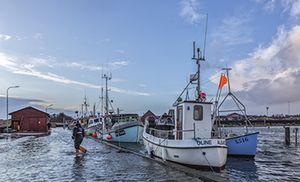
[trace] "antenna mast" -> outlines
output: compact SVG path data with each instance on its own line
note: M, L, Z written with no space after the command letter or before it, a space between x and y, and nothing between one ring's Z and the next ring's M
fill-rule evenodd
M111 74L109 75L105 74L101 77L105 79L105 115L108 115L109 113L108 109L109 107L108 88L108 80L111 80L112 76Z
M196 61L197 67L197 89L196 87L197 95L197 99L195 100L199 101L201 100L200 95L201 90L200 73L200 61L205 61L205 54L206 44L207 28L208 18L208 14L206 14L206 21L205 30L204 41L203 50L203 54L201 53L200 48L196 48L196 44L194 40L193 45L193 55L192 59Z
M197 74L196 72L197 80L197 88L196 86L197 94L197 99L195 100L200 101L200 95L199 95L201 91L201 89L200 84L201 86L200 79L200 61L205 61L205 59L203 55L201 55L201 53L200 48L195 49L195 40L193 43L193 57L192 59L196 61L197 67Z

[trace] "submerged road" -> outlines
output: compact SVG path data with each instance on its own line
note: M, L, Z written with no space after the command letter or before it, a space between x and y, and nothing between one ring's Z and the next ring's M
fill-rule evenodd
M199 181L199 179L190 176L185 173L159 163L130 153L120 152L114 148L100 143L92 139L84 139L83 146L88 149L88 153L81 157L76 157L70 131L59 128L54 128L50 136L40 137L26 137L15 139L10 139L0 138L0 181L77 181L180 181ZM278 127L264 128L259 127L255 128L251 128L249 132L255 132L259 131L257 153L255 160L228 158L226 165L225 170L218 174L224 177L230 181L264 181L268 182L273 181L300 181L300 146L295 146L294 140L295 134L291 131L291 145L287 147L284 143L284 127ZM240 133L245 132L240 128L225 128ZM127 146L127 148L132 148L138 150L144 147L136 145Z
M97 142L91 139L85 139L82 145L87 148L88 153L80 157L76 157L73 146L73 142L70 131L59 128L54 128L50 136L40 137L25 137L17 139L0 139L0 181L201 181L196 178L191 177L181 172L160 164L129 153L120 152L113 148Z

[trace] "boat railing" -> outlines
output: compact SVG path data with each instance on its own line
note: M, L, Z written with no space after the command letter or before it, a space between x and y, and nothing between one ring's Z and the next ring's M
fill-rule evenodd
M165 139L175 139L175 136L177 136L177 137L181 135L181 137L183 133L188 132L193 132L194 134L194 138L195 136L195 129L183 130L172 130L174 129L169 130L165 130L153 128L147 127L146 130L147 133L156 137L157 137Z

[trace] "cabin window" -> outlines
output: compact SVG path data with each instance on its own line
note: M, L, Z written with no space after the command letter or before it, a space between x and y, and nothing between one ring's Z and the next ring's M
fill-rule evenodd
M203 107L200 105L195 105L194 108L194 120L200 121L203 120Z

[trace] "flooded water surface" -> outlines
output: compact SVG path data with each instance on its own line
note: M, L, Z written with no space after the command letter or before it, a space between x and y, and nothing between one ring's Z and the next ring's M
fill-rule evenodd
M88 150L87 154L76 157L73 146L73 142L71 138L71 132L60 128L54 129L50 136L42 137L27 137L16 139L0 139L0 181L154 181L181 180L198 181L198 179L188 176L184 173L177 171L157 163L129 153L120 152L115 149L90 139L85 139L83 144Z
M70 131L59 128L55 128L50 136L40 137L25 137L17 139L0 139L0 181L201 181L196 178L174 169L150 160L129 153L121 152L115 149L90 139L85 139L83 145L88 149L88 153L82 156L75 155ZM294 146L294 137L292 132L292 142L291 146L284 146L284 130L281 126L276 128L254 128L251 130L260 132L259 136L258 153L254 160L246 160L229 158L225 170L219 173L231 181L300 181L300 160L299 147ZM241 128L230 128L230 130L241 131ZM137 145L135 149L143 147Z

